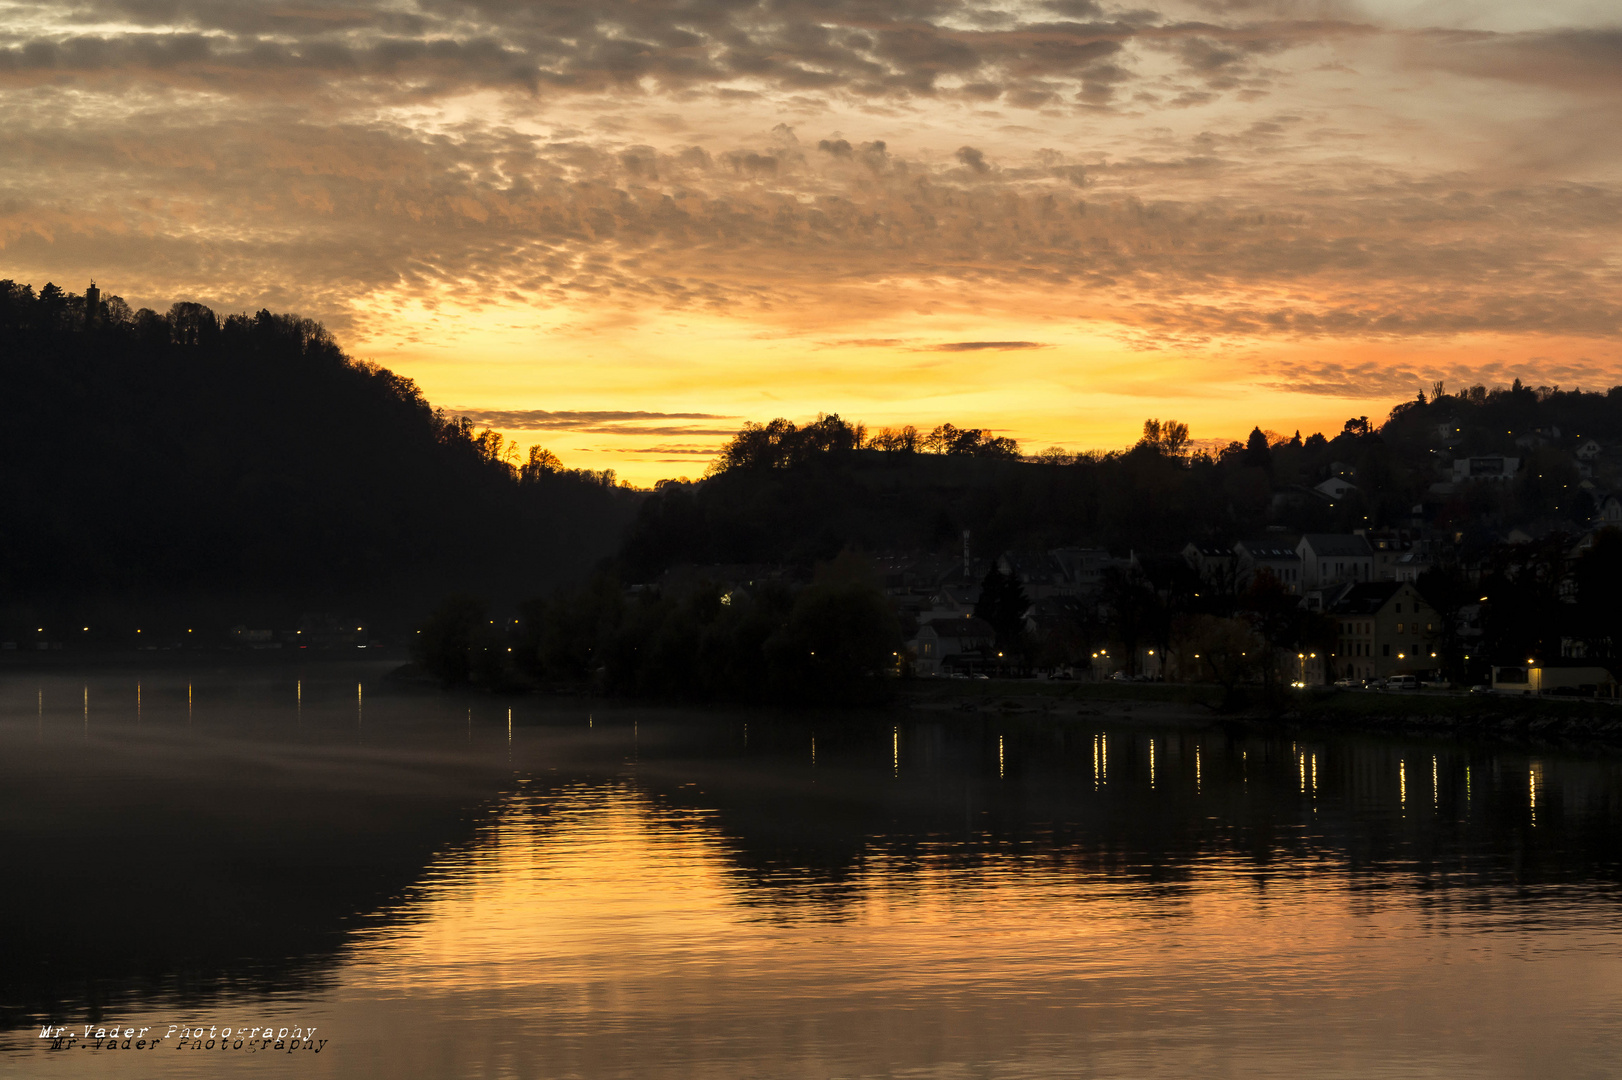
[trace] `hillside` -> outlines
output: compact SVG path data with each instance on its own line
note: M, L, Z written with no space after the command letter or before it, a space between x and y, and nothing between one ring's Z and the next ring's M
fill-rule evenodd
M613 551L639 497L603 475L563 470L547 456L524 468L500 437L431 408L412 381L346 356L320 324L267 311L221 318L198 304L175 304L167 314L131 310L117 298L76 295L6 282L0 282L0 628L8 640L33 637L36 621L95 623L87 633L127 642L135 624L190 623L292 626L304 611L329 612L401 624L447 591L468 590L496 599L525 597L564 581Z
M1505 388L1472 387L1454 396L1441 391L1396 405L1383 425L1352 417L1338 433L1282 436L1257 431L1214 454L1188 452L1186 427L1149 421L1144 440L1124 452L1073 456L928 452L927 442L866 433L831 416L799 430L784 420L741 430L712 476L697 484L666 484L643 504L622 551L623 573L632 580L651 580L674 564L764 562L810 565L848 547L871 551L960 551L962 530L969 530L977 554L1075 544L1127 551L1175 551L1191 540L1227 543L1274 529L1294 532L1435 526L1484 548L1514 529L1582 531L1607 495L1622 484L1622 386L1603 394L1516 385ZM1508 455L1520 468L1506 483L1457 478L1454 464L1479 455ZM1348 484L1335 498L1315 488L1335 478Z

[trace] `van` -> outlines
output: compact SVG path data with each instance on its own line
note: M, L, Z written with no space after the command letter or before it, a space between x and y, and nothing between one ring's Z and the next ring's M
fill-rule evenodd
M1386 688L1392 690L1418 690L1418 678L1413 675L1395 675L1386 680Z

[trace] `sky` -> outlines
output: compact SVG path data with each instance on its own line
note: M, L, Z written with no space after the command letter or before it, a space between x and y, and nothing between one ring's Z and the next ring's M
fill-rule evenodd
M432 402L558 454L569 467L611 468L634 483L702 474L714 449L744 421L834 413L869 425L985 427L1037 449L1111 449L1131 443L1146 417L1184 420L1196 439L1242 438L1251 429L1335 433L1350 416L1378 418L1435 382L1607 387L1622 380L1622 5L1586 0L1531 4L1446 0L1150 0L1142 7L1091 0L667 0L250 2L246 0L0 0L0 277L81 291L91 279L137 307L198 300L223 313L267 307L323 320L351 354L413 377Z

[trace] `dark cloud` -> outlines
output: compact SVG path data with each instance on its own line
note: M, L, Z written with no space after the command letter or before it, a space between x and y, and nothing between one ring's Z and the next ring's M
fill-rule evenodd
M986 161L983 152L971 146L962 146L955 152L955 156L958 161L975 172L980 173L987 173L990 167Z
M1486 79L1555 86L1576 90L1615 94L1622 91L1622 28L1578 29L1511 34L1431 31L1409 35L1407 59L1414 66L1439 68Z
M547 98L586 94L645 94L709 89L726 94L816 91L901 100L950 92L1034 110L1075 99L1096 106L1133 75L1135 46L1176 56L1190 75L1208 79L1243 72L1249 59L1346 33L1347 25L1316 20L1183 23L1138 14L1113 16L1093 0L1051 0L1037 19L1024 21L1002 7L970 0L887 0L881 3L754 0L563 0L544 4L423 0L407 11L383 0L359 0L341 7L268 5L241 0L140 2L86 0L67 11L44 3L11 5L12 25L38 29L0 33L0 81L38 85L77 77L93 84L132 75L220 94L313 97L344 90L374 98L389 94L414 100L475 87L506 87ZM129 26L140 29L84 32L83 26Z
M588 411L505 410L459 408L448 410L456 415L464 416L476 423L505 430L526 431L565 430L604 434L667 435L732 435L731 429L710 429L652 424L651 421L729 419L721 414L695 413L674 413L610 410Z

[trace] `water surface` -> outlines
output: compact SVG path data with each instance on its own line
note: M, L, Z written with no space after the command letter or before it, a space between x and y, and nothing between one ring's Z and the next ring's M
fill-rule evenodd
M1612 757L1314 732L1258 736L1200 722L704 712L448 695L390 686L382 666L4 676L0 689L0 828L12 857L2 917L6 942L0 1070L33 1076L728 1077L1612 1076L1622 1027L1622 935L1618 931L1622 767ZM180 1048L171 1036L153 1050L48 1049L43 1024L237 1028L315 1027L321 1052Z

